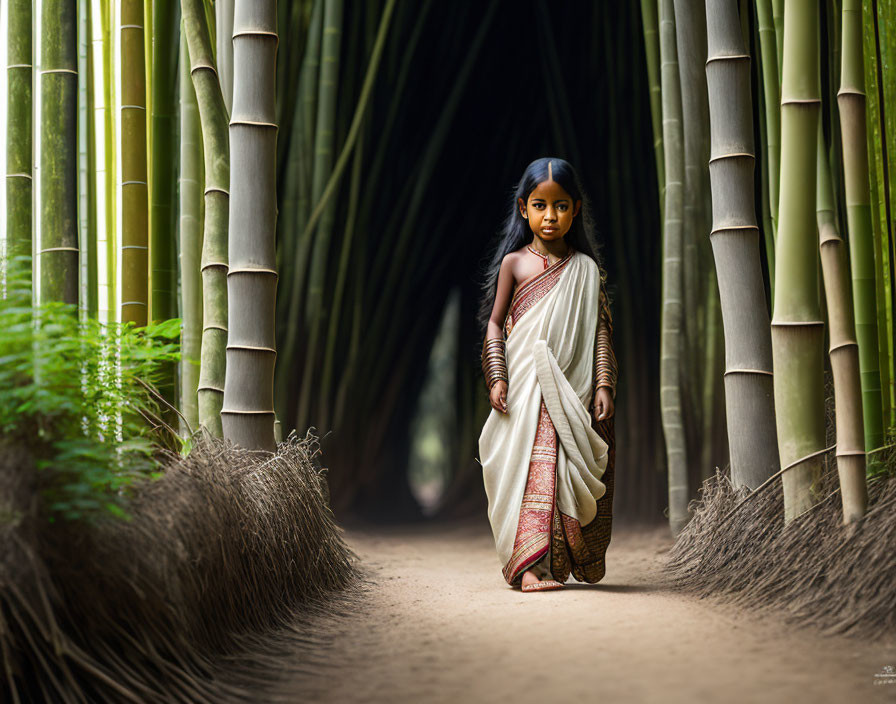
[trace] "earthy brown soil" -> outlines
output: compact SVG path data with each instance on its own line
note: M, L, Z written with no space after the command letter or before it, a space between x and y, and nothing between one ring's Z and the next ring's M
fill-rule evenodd
M601 584L589 585L570 581L564 590L525 594L510 588L503 580L488 523L484 521L387 528L353 526L346 531L347 540L365 564L374 583L350 616L320 618L302 626L301 646L295 646L295 669L285 673L275 698L285 701L425 703L434 702L602 702L711 703L896 702L896 678L877 677L896 664L896 641L872 644L783 625L780 619L668 591L660 571L663 555L671 544L667 528L617 528L608 552L608 572Z

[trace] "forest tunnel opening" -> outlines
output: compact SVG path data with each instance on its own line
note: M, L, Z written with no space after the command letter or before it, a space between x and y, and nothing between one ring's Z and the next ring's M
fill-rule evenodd
M410 484L417 481L422 445L439 455L444 471L436 498L430 492L428 513L441 518L485 511L486 500L478 461L478 436L490 408L479 365L482 334L475 321L484 262L508 207L516 181L530 161L551 154L574 164L590 197L615 317L614 341L620 368L617 400L618 486L615 509L621 516L660 518L665 501L664 454L658 408L660 246L658 197L642 24L637 3L558 4L496 1L492 4L427 4L416 16L399 5L371 103L365 146L371 160L382 159L380 170L360 177L361 198L375 201L358 230L365 233L358 272L364 300L382 299L363 317L362 348L369 364L351 385L346 397L360 399L355 416L349 400L344 421L321 439L334 513L377 520L420 519L424 511ZM435 344L447 307L456 312L455 334L439 336L440 345L453 347L451 355ZM432 361L454 356L452 373L436 371ZM384 271L404 281L376 280L378 258ZM348 80L358 67L342 67ZM349 344L349 325L339 343Z

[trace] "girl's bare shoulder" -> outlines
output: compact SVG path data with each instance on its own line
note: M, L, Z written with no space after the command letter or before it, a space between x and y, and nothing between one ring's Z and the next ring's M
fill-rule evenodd
M512 251L505 255L503 261L511 264L515 263L525 256L527 249L527 245L522 245L519 249Z

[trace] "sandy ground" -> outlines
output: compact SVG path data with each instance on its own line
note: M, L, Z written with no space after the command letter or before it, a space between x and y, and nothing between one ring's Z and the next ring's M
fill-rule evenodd
M880 675L886 666L896 667L896 642L872 644L841 637L826 637L813 630L787 627L773 617L757 615L725 605L670 592L662 587L661 560L671 544L667 529L617 528L608 551L608 575L597 585L580 584L571 578L564 590L522 594L504 583L487 520L458 524L384 528L348 527L345 537L367 567L372 582L360 606L350 616L322 618L302 630L307 637L295 653L296 670L285 673L276 699L286 701L425 703L434 702L576 701L734 704L740 702L896 702L896 675L888 685Z

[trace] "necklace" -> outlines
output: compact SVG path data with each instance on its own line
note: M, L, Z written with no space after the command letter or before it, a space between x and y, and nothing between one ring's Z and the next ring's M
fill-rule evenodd
M527 245L527 248L533 253L537 255L543 259L544 263L544 268L546 269L549 267L550 261L549 255L541 253L535 249L530 245ZM553 262L555 263L563 257L559 257Z

